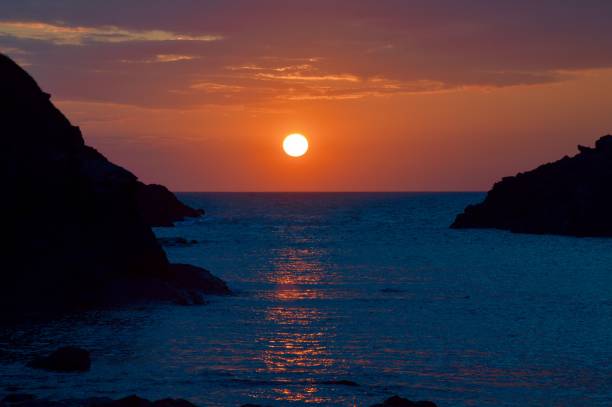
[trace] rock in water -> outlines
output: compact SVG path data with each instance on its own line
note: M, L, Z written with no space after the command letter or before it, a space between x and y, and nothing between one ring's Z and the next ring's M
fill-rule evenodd
M19 404L32 401L36 399L36 396L32 395L33 394L21 393L12 393L7 395L1 400L0 401L0 405L1 403L12 404Z
M346 386L357 387L360 385L354 381L342 379L344 380L332 380L320 381L316 383L327 385L337 385Z
M224 281L213 275L207 270L199 267L187 264L170 264L170 270L172 274L172 280L175 286L187 290L196 290L207 294L222 295L231 294L230 290Z
M90 355L88 351L77 347L62 347L53 352L49 355L44 357L38 357L34 359L27 364L29 367L61 372L80 372L89 371L91 364Z
M382 403L376 404L370 407L437 407L436 404L430 401L413 401L403 398L399 396L395 395L387 399Z
M153 402L135 395L131 395L121 399L115 400L105 405L109 407L111 406L116 407L153 407Z
M185 399L173 399L169 398L153 401L148 400L135 395L131 395L120 399L115 400L108 398L95 397L80 399L69 399L56 401L45 399L39 399L25 400L15 403L8 401L5 405L24 407L198 407ZM0 401L0 406L3 404Z
M161 191L160 187L144 187L132 173L110 162L96 150L85 145L79 128L72 125L50 101L50 94L43 93L32 77L6 56L0 55L0 182L5 192L0 200L0 210L3 215L3 235L9 238L0 247L3 262L0 271L0 308L11 314L27 310L47 310L51 308L114 302L112 296L119 281L169 281L168 284L156 284L155 296L169 284L176 273L171 271L166 256L150 228L151 217L143 213L147 207L142 191ZM149 199L157 205L151 212L160 215L159 201L168 201L170 193L164 190L155 194L144 193L145 196L163 194L164 199ZM138 284L132 284L131 296L149 298L153 290L140 292ZM182 216L189 216L183 208Z
M572 157L565 157L555 162L546 164L527 172L504 178L493 186L482 203L466 207L463 214L458 214L451 228L499 228L521 233L556 234L578 236L612 236L612 135L606 135L598 140L594 148L578 146L579 154Z
M191 239L187 239L180 237L161 237L157 239L160 244L164 247L187 247L198 243L198 241Z
M153 407L196 407L194 404L184 399L177 399L167 398L165 399L157 400L153 402Z

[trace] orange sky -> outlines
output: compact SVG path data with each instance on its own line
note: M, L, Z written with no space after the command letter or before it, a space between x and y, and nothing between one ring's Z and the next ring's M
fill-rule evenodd
M496 3L473 1L458 7L455 2L367 1L259 2L175 1L127 2L119 14L116 1L84 2L60 0L45 8L35 1L25 1L18 7L0 4L0 50L25 65L73 123L81 126L87 142L147 182L157 182L179 191L287 191L484 190L501 177L576 152L576 144L588 144L612 130L612 38L609 34L612 6L602 1L563 3L545 1ZM304 133L311 141L308 154L298 159L285 156L280 145L284 136L293 132Z

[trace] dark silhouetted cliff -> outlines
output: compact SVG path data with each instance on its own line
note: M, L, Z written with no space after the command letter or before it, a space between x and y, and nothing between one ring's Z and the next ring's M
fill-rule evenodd
M527 172L504 178L493 186L482 203L467 206L464 213L458 215L451 227L456 228L500 228L522 233L557 234L579 236L612 236L612 136L608 135L597 140L594 148L578 146L579 153L571 158L567 156L555 162L546 164Z
M79 128L72 125L50 101L50 95L43 92L32 78L9 58L0 54L0 181L3 192L0 201L0 210L3 216L2 264L0 268L0 305L17 304L23 308L41 309L41 305L87 304L141 298L172 298L177 292L190 289L176 282L181 269L170 266L149 225L161 223L168 224L194 212L166 213L174 208L165 202L177 199L163 187L162 198L157 199L159 186L145 186L130 172L110 162L96 150L85 145ZM193 281L193 269L188 276ZM215 291L220 286L215 279Z

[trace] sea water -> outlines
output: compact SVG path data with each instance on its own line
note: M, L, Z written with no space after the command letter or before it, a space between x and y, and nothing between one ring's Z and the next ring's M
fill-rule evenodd
M182 397L202 406L236 406L247 402L263 404L370 405L396 393L411 399L429 399L443 406L612 406L612 240L517 234L496 230L451 230L448 226L465 205L483 200L482 193L179 193L185 203L206 209L205 217L179 223L176 227L155 229L159 237L182 237L198 241L190 246L165 248L171 261L201 265L228 282L235 295L227 297L210 297L208 306L153 305L72 314L50 322L21 324L0 332L0 393L16 389L55 399L98 396L119 397L134 394L149 398ZM70 343L92 351L92 369L89 373L74 374L41 372L23 366L32 356Z

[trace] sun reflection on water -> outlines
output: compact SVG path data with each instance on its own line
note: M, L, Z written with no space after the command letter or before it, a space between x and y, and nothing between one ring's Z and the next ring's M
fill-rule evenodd
M300 376L305 378L297 382L279 382L283 386L275 386L276 399L280 401L298 401L310 403L324 403L330 400L321 396L314 377L319 377L329 371L334 362L325 342L330 339L329 334L321 325L326 316L322 310L300 305L299 301L323 298L321 291L317 284L323 279L324 270L319 258L320 252L310 249L286 248L278 252L268 275L268 281L275 284L274 293L271 298L276 303L268 308L265 313L266 320L272 323L272 328L257 339L263 346L261 358L265 367L259 370L258 373L272 373L276 375Z
M321 281L323 274L323 266L319 259L322 254L321 250L293 248L285 248L278 251L272 265L272 271L268 276L269 281L278 284L313 284Z
M263 359L267 371L276 373L290 371L294 373L311 373L313 369L320 371L334 364L323 342L326 333L309 328L306 333L304 327L308 325L303 318L309 315L313 315L312 310L296 308L279 313L277 308L269 310L268 319L278 321L281 315L296 314L296 324L302 325L297 329L293 329L289 326L283 329L285 325L293 325L290 319L277 324L280 329L261 339L267 344L263 354Z

